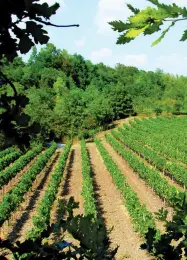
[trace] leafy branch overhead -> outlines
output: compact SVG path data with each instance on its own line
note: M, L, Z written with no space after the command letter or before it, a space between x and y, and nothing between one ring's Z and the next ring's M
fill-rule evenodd
M38 0L8 0L0 0L0 8L1 12L0 19L0 60L4 56L9 60L13 60L17 56L19 51L23 54L27 53L35 44L46 44L49 40L48 32L42 28L44 25L58 27L69 27L80 26L76 24L70 25L56 25L51 23L50 20L51 16L54 15L60 6L57 2L51 6L46 3L40 4ZM23 23L25 23L25 28L22 27Z
M182 8L175 4L169 5L161 3L157 0L147 0L155 6L151 7L147 7L146 9L140 10L133 7L132 5L128 4L128 8L132 11L133 15L129 17L126 22L120 21L115 21L109 22L113 30L119 32L120 34L116 44L124 44L128 43L134 39L141 34L145 35L144 36L153 34L158 31L162 30L161 35L157 40L152 43L152 46L154 46L160 42L165 36L170 29L170 28L174 26L177 22L187 20L187 8L185 7ZM183 41L187 40L187 30L185 30L183 35L180 40ZM166 29L161 29L167 25Z

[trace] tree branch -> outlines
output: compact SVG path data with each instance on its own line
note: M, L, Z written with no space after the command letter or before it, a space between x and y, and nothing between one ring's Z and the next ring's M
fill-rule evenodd
M17 91L13 83L8 79L4 73L0 70L0 77L1 77L10 85L14 92L14 96L16 97L17 95Z
M64 28L75 27L79 27L79 24L65 25L59 25L53 24L49 22L44 21L38 18L33 19L41 23L46 25L55 27L60 28Z
M177 19L163 19L163 21L170 22L176 22L180 21L187 20L187 18L181 18Z

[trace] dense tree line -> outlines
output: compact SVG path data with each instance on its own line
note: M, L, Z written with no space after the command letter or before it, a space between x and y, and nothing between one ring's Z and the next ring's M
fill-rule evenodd
M118 63L114 69L101 63L95 65L78 54L71 55L65 50L59 50L52 44L48 44L39 51L34 47L28 61L24 62L21 57L16 57L12 63L3 58L1 65L2 72L13 82L19 95L26 94L27 100L21 100L24 104L11 119L14 126L17 130L19 137L22 142L29 142L29 137L37 138L41 140L54 139L61 140L67 137L87 137L92 136L98 130L106 127L107 125L115 120L124 118L134 114L173 113L185 113L187 105L186 95L187 89L187 77L164 74L160 69L155 72L139 70L134 67L129 67ZM0 94L3 101L3 95L10 96L10 101L7 107L12 106L11 97L14 93L8 84L2 84ZM5 112L7 106L1 106L1 115ZM1 138L3 143L3 134L1 131Z

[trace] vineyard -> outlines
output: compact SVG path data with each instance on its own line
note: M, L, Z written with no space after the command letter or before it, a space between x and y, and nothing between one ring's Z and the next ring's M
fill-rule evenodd
M83 140L79 143L73 145L68 141L63 149L57 148L55 142L48 149L39 145L29 150L25 153L14 147L9 148L0 152L0 237L14 241L22 241L40 236L50 223L56 222L61 216L62 212L59 201L68 201L71 196L80 204L74 211L75 215L81 214L92 217L92 221L102 222L109 231L108 235L111 242L111 248L119 247L115 259L154 259L147 251L139 249L143 241L143 236L151 229L156 230L156 238L165 233L165 227L162 221L154 214L163 208L168 211L167 219L172 220L176 207L183 206L187 183L187 117L172 117L161 117L146 119L135 119L127 121L122 125L106 133L100 133L91 143ZM72 237L68 237L71 243Z

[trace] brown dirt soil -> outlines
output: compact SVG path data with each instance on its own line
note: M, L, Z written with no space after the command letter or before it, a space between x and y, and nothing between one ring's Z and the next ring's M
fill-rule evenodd
M79 208L74 210L75 215L84 213L83 203L83 199L81 194L82 190L82 168L81 153L81 149L80 144L76 144L72 146L70 155L69 160L65 169L64 174L64 179L62 197L66 200L67 200L72 196L74 197L75 201L75 202L79 202Z
M57 198L53 206L51 213L51 223L55 223L59 220L61 215L65 214L65 218L67 213L64 213L60 206L59 205L59 200L65 200L66 202L70 199L69 198L73 196L75 201L79 203L79 207L78 209L74 209L74 215L84 214L83 201L83 199L81 195L82 189L82 168L81 153L81 149L80 144L74 144L71 149L66 165L65 169L63 173L63 178L59 187L60 187L58 191ZM63 239L64 239L72 243L77 246L81 246L78 240L74 239L70 233L68 232L63 232L65 233L59 235L63 235ZM56 240L56 235L54 238L52 235L51 240ZM57 241L60 238L58 237Z
M128 162L127 162L119 155L115 151L103 138L102 141L105 147L126 177L129 184L137 194L142 204L145 204L148 210L153 213L156 212L163 207L163 208L167 209L169 213L168 215L169 219L171 219L173 214L173 209L165 204L152 190L133 170L129 167ZM164 231L163 223L158 221L156 221L157 227L158 228L162 231Z
M83 204L83 199L81 195L82 189L82 170L81 153L81 149L79 144L76 144L72 146L66 165L65 169L63 173L63 177L59 187L58 193L51 212L51 223L55 223L59 219L61 214L59 206L59 200L63 200L68 201L70 197L74 196L75 202L79 202L79 208L74 210L74 215L82 214L84 213Z
M72 163L73 155L72 151L70 151L66 164L64 171L62 172L62 176L61 180L56 197L56 198L53 204L50 214L50 223L52 224L57 223L59 219L61 216L59 215L63 214L60 212L59 203L60 200L64 200L63 193L64 192L63 188L66 177L67 178L65 173L67 172L66 170L69 164L69 168ZM68 182L67 186L69 187L69 177L67 181Z
M32 165L36 160L40 154L44 152L44 151L39 154L26 165L22 170L17 173L15 177L10 180L8 184L3 186L0 190L0 202L2 201L2 197L12 189L12 187L16 185L24 174L30 169Z
M1 233L3 233L2 237L7 238L13 241L18 240L22 241L27 233L32 227L32 217L36 214L36 210L39 202L42 198L44 194L48 184L50 180L50 176L53 171L55 167L60 154L59 150L58 149L47 164L45 168L37 175L36 179L33 183L31 190L25 195L25 199L21 205L20 205L18 210L12 213L12 214L9 220L9 224L8 226L6 221L1 229Z
M80 145L76 144L78 145L73 145L69 154L65 169L64 168L63 177L59 186L58 194L57 195L53 207L51 211L51 223L56 223L62 213L60 211L59 204L59 200L66 200L66 201L72 196L74 196L76 202L79 202L79 208L74 211L75 214L83 214L83 200L81 195L82 187L82 175L81 156Z
M109 230L114 227L109 236L112 243L112 248L115 248L118 244L120 247L116 256L116 259L120 260L123 259L141 260L146 259L151 259L153 258L139 248L142 242L140 237L134 232L130 217L126 209L123 201L120 196L120 194L113 183L112 178L107 170L101 157L94 143L88 143L87 146L90 156L91 164L93 172L94 179L97 186L96 194L98 202L101 216L103 218L107 228Z

